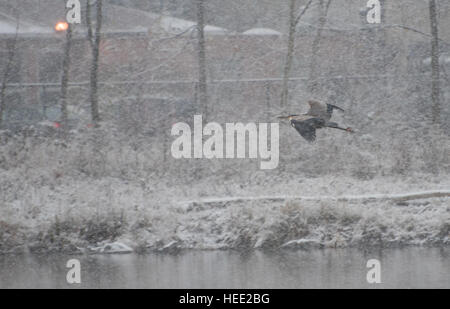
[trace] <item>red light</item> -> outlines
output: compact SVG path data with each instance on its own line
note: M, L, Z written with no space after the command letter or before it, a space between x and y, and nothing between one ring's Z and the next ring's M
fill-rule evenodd
M66 31L68 29L69 25L67 22L58 22L55 26L55 30L59 32L64 31Z

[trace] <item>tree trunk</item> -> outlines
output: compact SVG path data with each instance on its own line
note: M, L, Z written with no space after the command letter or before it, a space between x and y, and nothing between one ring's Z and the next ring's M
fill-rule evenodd
M199 70L198 81L198 97L200 106L203 112L205 120L207 116L208 107L207 92L207 85L206 62L206 47L204 30L205 24L205 11L204 0L196 0L197 12L198 43L198 66Z
M102 0L96 0L96 25L95 34L93 34L92 28L92 24L90 16L90 8L91 4L89 0L88 1L87 17L88 31L88 35L91 46L92 52L92 59L90 75L90 91L91 113L92 119L94 126L98 126L100 119L98 100L98 78L99 64L101 35L102 19Z
M290 73L292 69L293 58L295 50L295 40L296 28L301 18L306 12L310 6L313 0L309 0L309 1L298 16L295 16L296 4L296 0L291 0L289 8L289 32L287 53L284 70L283 77L282 92L281 97L281 101L280 105L284 113L286 112L285 110L288 104L289 88L289 81Z
M13 63L18 38L19 24L19 19L17 19L17 22L15 36L12 41L8 42L8 53L6 65L3 75L1 88L0 91L0 130L3 126L4 111L6 107L6 91L8 79L11 72L11 68Z
M320 0L320 10L319 23L316 36L313 42L312 47L312 52L310 68L310 72L308 90L312 95L316 95L318 86L318 80L317 56L320 49L320 44L322 32L327 20L328 12L331 2L331 0L328 0L326 4L325 3L326 0Z
M294 50L295 42L295 31L296 27L295 18L295 14L296 0L290 0L289 13L289 31L288 44L288 48L285 65L284 70L282 90L281 101L280 105L284 113L286 112L285 109L287 108L288 96L288 89L289 77L292 65L293 59Z
M60 97L61 103L61 124L64 131L66 131L68 123L67 99L68 86L70 67L70 54L72 42L72 26L69 24L66 35L66 41L64 53L63 66L63 74L61 82L61 93Z
M431 45L431 59L432 81L432 119L434 124L439 124L440 120L440 71L439 58L440 54L439 45L438 24L437 17L436 0L429 0L430 21L431 27L432 40Z

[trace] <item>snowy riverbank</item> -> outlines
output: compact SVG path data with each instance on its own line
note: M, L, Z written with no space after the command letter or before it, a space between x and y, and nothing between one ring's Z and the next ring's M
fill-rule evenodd
M450 246L450 204L448 179L434 179L431 175L400 180L396 178L382 177L363 182L344 177L333 177L283 181L269 186L253 185L242 187L232 183L215 186L206 180L195 185L170 187L167 183L149 184L142 181L126 181L116 178L89 179L59 178L46 184L45 174L22 183L13 180L16 175L5 173L2 179L3 200L0 209L0 252L34 252L75 251L107 253L109 248L116 248L121 244L135 251L176 251L180 249L253 249L347 247L371 246L394 247L407 245L424 246ZM240 198L212 198L218 196L235 196Z

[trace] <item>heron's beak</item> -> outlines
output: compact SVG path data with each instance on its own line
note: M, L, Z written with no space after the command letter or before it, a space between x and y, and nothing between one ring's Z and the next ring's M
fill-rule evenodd
M276 118L283 120L290 120L294 117L300 116L298 115L289 115L287 116L279 116Z

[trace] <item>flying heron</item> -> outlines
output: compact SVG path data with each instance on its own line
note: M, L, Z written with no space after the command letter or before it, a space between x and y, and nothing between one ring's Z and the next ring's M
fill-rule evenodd
M314 142L316 138L316 129L320 129L325 127L342 130L350 133L354 133L353 128L341 128L338 124L334 122L330 122L334 109L344 112L343 109L334 105L322 103L317 101L312 101L308 101L310 108L308 112L301 115L297 115L281 116L277 118L281 119L285 119L289 120L291 124L300 134L305 139L310 142Z

